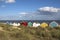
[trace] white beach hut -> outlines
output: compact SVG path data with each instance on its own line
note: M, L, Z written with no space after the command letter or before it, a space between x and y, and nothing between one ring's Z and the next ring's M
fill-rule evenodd
M40 26L40 23L35 23L34 21L33 26L33 27L37 27Z
M16 26L20 26L20 23L13 23L10 25Z

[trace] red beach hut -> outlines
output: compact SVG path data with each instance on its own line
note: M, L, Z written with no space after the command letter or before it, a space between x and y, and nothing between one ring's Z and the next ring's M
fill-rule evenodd
M26 27L27 27L28 23L26 22L21 22L21 26L22 25Z

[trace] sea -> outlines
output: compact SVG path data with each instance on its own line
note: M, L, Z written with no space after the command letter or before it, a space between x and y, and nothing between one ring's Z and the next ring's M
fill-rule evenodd
M12 23L16 22L14 23L26 22L33 22L31 23L36 22L40 23L44 22L49 23L53 21L58 22L56 23L60 24L60 20L0 20L0 22L6 23L9 22L7 23Z

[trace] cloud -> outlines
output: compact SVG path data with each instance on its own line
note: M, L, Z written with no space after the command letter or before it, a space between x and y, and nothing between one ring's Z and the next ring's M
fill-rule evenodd
M31 12L22 12L18 13L18 14L25 17L26 16L32 16L34 14Z
M15 3L17 1L15 0L0 0L0 2L11 3Z
M38 10L33 13L32 12L30 13L23 12L19 14L26 15L21 17L23 18L21 19L26 20L60 20L60 16L59 18L60 14L60 9L59 8L49 7L43 7L40 9L41 8L37 9ZM46 8L47 8L47 9L46 10ZM42 10L43 9L45 10Z
M39 8L35 13L37 15L49 15L47 16L51 15L49 16L58 15L60 12L60 8L48 7L41 7L43 8Z
M7 0L4 2L9 3L15 3L17 1L13 0Z
M28 14L27 12L22 12L18 13L19 15L24 16Z
M27 13L26 12L22 12L18 14L26 15Z
M38 15L35 18L39 19L39 20L60 20L60 17L59 17L60 16L60 8L54 8L54 7L43 7L38 9L34 14ZM38 16L39 15L39 16Z
M45 11L52 12L58 12L60 9L59 8L49 7L43 7L38 9L41 11Z
M49 9L48 7L46 11L45 9L43 10L39 9L41 8L37 9L37 11L33 12L20 12L16 15L15 16L13 15L14 16L9 16L1 18L2 19L6 20L4 19L11 20L60 20L60 9L58 8L56 8L52 7L54 8L49 7ZM57 9L59 11L53 11L51 10L56 10ZM42 9L45 8L47 7L42 7Z
M0 1L4 1L5 0L0 0Z
M30 12L26 13L28 12L23 12L19 13L22 17L21 16L21 20L60 20L60 16L59 18L60 14L60 9L59 8L49 7L43 7L38 9L36 9L38 10L34 12Z

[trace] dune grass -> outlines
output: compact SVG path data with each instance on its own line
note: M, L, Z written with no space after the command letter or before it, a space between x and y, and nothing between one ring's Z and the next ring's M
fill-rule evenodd
M0 23L0 26L2 28L2 30L0 30L0 40L60 40L60 27L57 27L57 28L50 28L50 27L44 29L40 27L34 28L34 27L23 27L23 26L20 26L16 28L12 28L14 26L8 25L8 24L2 24ZM17 29L20 28L20 29ZM3 31L2 31L3 30Z

